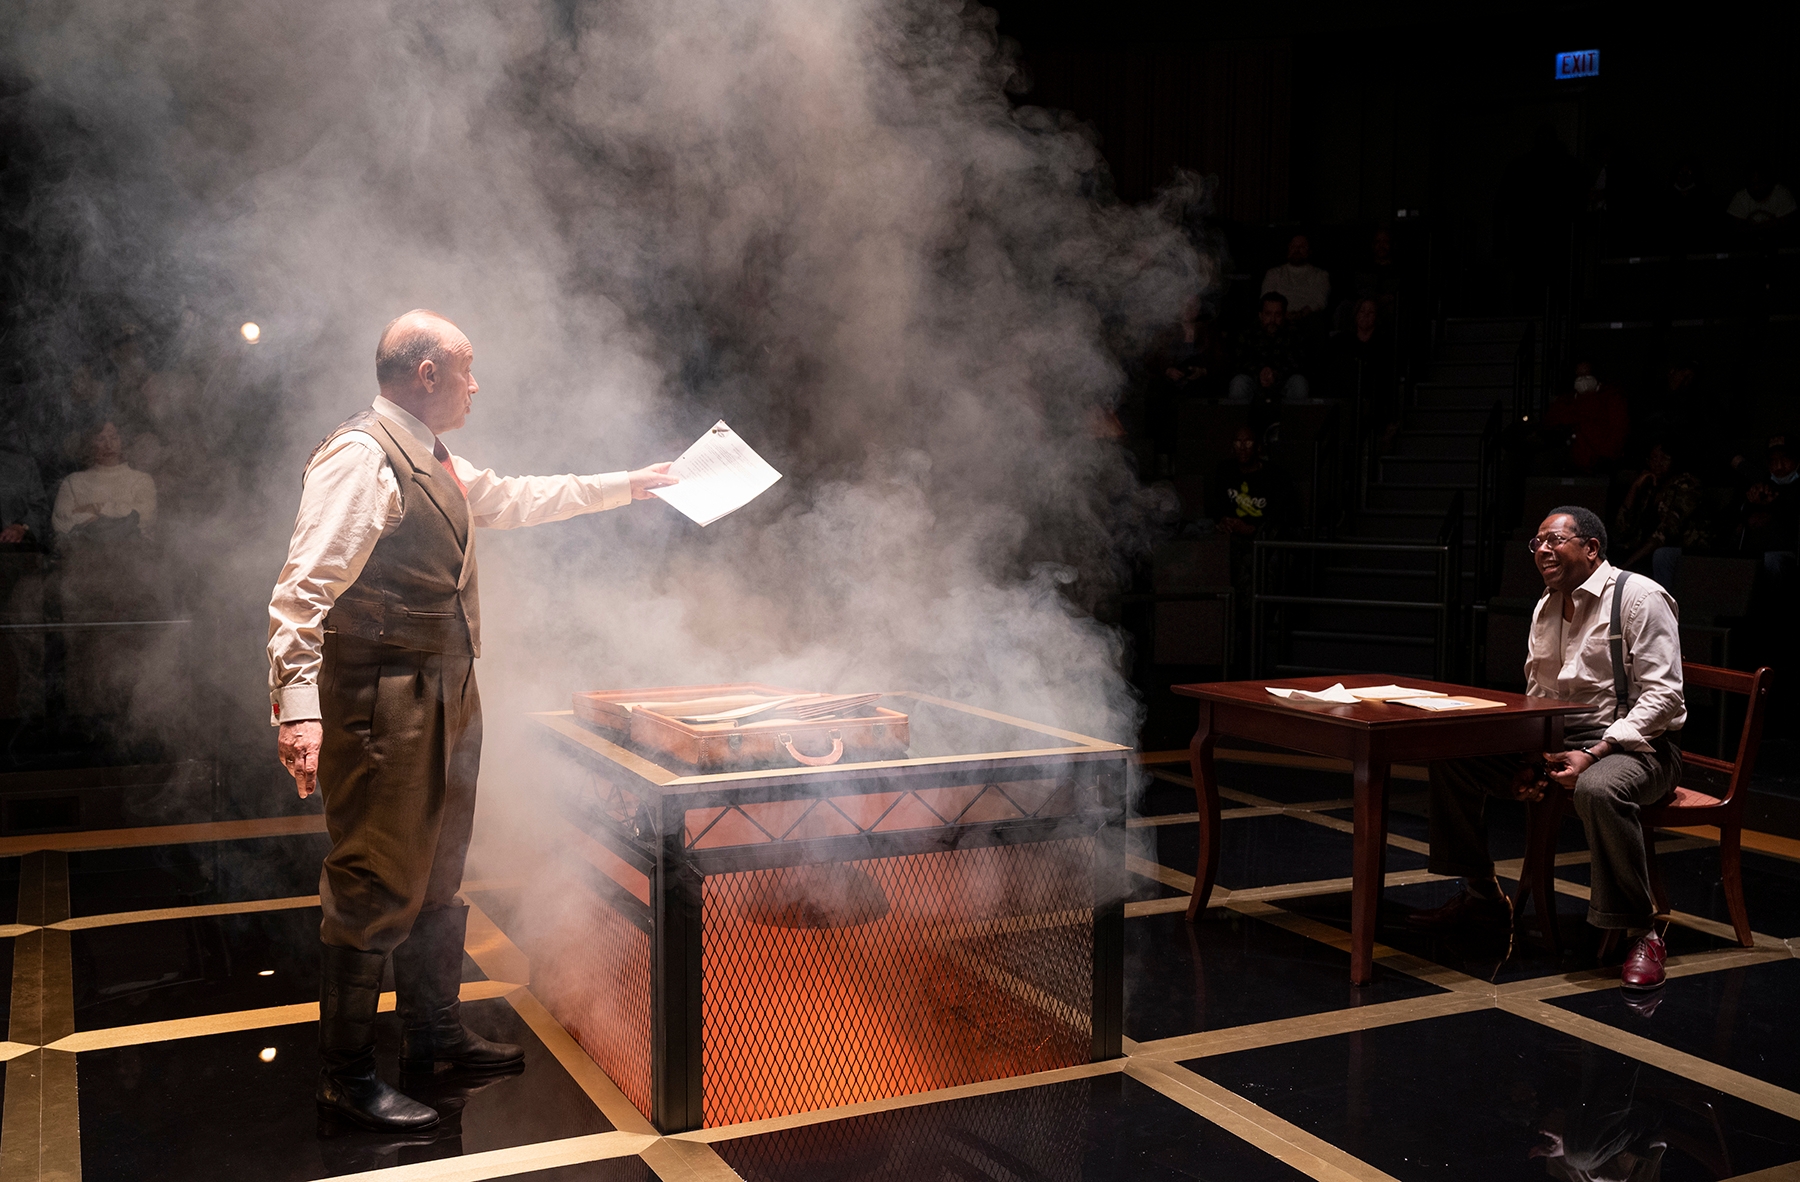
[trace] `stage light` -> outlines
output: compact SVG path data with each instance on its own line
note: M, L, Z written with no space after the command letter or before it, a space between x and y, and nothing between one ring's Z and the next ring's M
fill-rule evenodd
M240 333L246 342L254 344L260 340L261 332L260 326L254 322L245 322L240 329Z
M277 1049L273 1047L265 1047L260 1052L258 1057L262 1062L267 1063L271 1062L277 1057Z
M274 970L260 970L257 975L263 977L274 976Z

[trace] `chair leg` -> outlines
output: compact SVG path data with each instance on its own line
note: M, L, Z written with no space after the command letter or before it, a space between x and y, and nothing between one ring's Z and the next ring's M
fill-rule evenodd
M1665 914L1668 910L1667 894L1656 851L1656 826L1647 819L1640 816L1640 821L1646 857L1646 861L1653 903L1657 915Z
M1730 915L1739 943L1746 948L1754 946L1754 938L1748 919L1741 874L1741 829L1735 825L1721 828L1720 848L1722 879ZM1659 892L1659 910L1663 908Z
M1554 885L1555 836L1560 823L1564 803L1562 791L1553 787L1542 801L1527 804L1527 849L1521 866L1520 883L1515 904L1515 923L1522 923L1527 896L1535 898L1538 923L1543 939L1552 953L1560 954L1560 935L1556 921Z

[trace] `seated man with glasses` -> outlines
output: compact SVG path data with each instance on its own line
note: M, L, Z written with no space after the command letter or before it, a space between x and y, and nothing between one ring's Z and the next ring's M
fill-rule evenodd
M1565 750L1533 756L1494 756L1438 762L1430 767L1430 870L1464 878L1464 890L1446 906L1412 915L1412 926L1432 932L1479 924L1507 925L1512 911L1495 875L1483 814L1486 796L1538 801L1552 783L1571 789L1592 855L1589 923L1603 929L1622 929L1633 942L1621 976L1627 988L1652 989L1664 981L1665 948L1658 931L1638 810L1667 796L1681 777L1681 756L1671 737L1686 721L1676 604L1659 584L1608 564L1606 530L1597 516L1585 508L1565 506L1551 511L1528 544L1546 588L1533 614L1525 671L1527 693L1586 702L1593 710L1565 719Z

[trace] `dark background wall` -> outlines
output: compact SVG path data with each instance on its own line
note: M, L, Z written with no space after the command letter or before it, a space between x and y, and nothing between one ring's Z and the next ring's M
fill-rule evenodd
M1528 150L1539 127L1547 124L1585 169L1608 159L1610 186L1628 203L1653 195L1679 160L1688 159L1720 210L1760 156L1792 185L1799 92L1786 46L1765 21L1742 9L1686 7L1675 22L1644 6L1597 4L1424 5L1396 3L1206 6L1167 3L1045 4L1001 1L1001 31L1021 43L1031 81L1021 100L1065 109L1093 123L1122 199L1143 199L1181 167L1219 176L1216 215L1229 225L1339 225L1393 220L1402 208L1431 220L1454 264L1459 299L1473 312L1494 286L1496 202L1509 166ZM1603 68L1597 80L1556 81L1551 68L1556 51L1600 48Z

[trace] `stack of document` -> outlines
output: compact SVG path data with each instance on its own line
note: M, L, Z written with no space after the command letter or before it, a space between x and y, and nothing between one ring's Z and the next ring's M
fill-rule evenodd
M1401 702L1433 709L1425 700L1434 699L1451 700L1443 692L1392 685L1348 689L1340 682L1322 690L1315 691L1269 686L1268 692L1284 699L1345 704L1356 704L1363 701L1386 702Z

